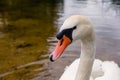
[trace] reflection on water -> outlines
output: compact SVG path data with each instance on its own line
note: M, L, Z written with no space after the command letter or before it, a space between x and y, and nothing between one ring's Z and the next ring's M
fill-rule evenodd
M80 53L80 45L76 45L81 43L78 41L69 46L64 53L60 59L53 63L51 63L48 59L49 53L50 51L51 53L55 46L57 41L55 37L51 37L49 36L53 36L55 31L55 27L59 28L62 24L66 18L74 14L86 15L86 16L90 17L95 27L96 34L96 38L97 50L96 58L99 58L103 60L113 60L117 62L120 66L120 48L119 50L120 44L120 1L118 0L58 0L60 1L54 0L46 0L42 1L38 0L1 0L0 3L0 57L0 64L2 64L0 67L0 80L30 80L28 79L37 80L58 80L61 74L63 73L65 66L70 64L74 59L79 57Z
M41 76L41 74L44 74L47 69L45 66L45 63L48 58L47 47L48 43L47 42L47 38L53 35L55 31L54 26L54 19L56 18L57 2L58 4L57 0L47 0L43 1L35 0L16 0L18 1L12 0L1 0L0 3L0 65L1 63L0 70L0 80L29 80L35 77L39 76L39 72Z

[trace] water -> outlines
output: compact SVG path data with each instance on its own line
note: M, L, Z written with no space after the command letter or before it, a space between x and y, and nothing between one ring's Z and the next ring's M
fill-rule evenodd
M59 6L61 10L59 10L59 14L57 15L61 16L57 19L57 28L59 29L62 24L66 18L72 15L76 14L88 16L91 20L95 28L96 38L96 48L97 46L96 54L96 58L98 58L104 61L105 60L113 60L119 64L120 65L120 45L120 5L117 4L120 4L120 1L113 2L110 0L64 0L63 6ZM80 41L77 41L68 47L64 53L61 58L54 63L49 63L50 69L53 79L54 80L58 80L61 75L63 72L66 66L70 64L74 59L79 58L80 52ZM52 38L53 42L49 42L52 43L51 48L50 46L50 51L52 51L54 49L55 45L54 39L56 42L55 38Z
M63 23L66 18L72 15L77 14L88 16L93 24L95 28L96 38L96 48L97 46L96 54L96 58L98 58L102 60L113 60L119 64L120 66L120 48L120 14L120 1L118 0L58 0L60 1L52 0L52 1L47 0L43 1L35 0L28 1L30 0L23 1L25 0L16 1L8 0L10 1L2 0L0 2L1 5L0 10L0 60L0 64L2 64L0 67L0 79L3 80L31 80L29 79L36 80L58 80L67 65L68 65L74 60L80 56L80 41L75 42L67 48L62 56L55 62L54 63L50 62L48 57L50 52L52 52L55 46L57 41L54 34L55 34L55 28L58 30Z
M47 38L53 35L55 31L54 24L54 19L57 17L56 12L57 8L56 4L59 2L52 0L53 1L45 0L47 1L31 0L16 0L18 1L10 0L1 0L0 3L0 47L0 65L1 63L0 70L0 80L29 80L34 78L42 74L44 74L47 69L46 64L45 64L48 60L48 47Z

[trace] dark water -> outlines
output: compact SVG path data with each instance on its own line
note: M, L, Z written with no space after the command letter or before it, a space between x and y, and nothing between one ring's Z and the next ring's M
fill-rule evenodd
M58 80L62 73L63 73L65 66L69 65L74 59L79 58L80 52L80 41L78 41L69 46L61 57L60 59L53 63L50 62L48 58L50 52L52 52L56 44L55 31L58 30L66 18L72 15L77 14L88 16L91 20L95 28L96 36L96 43L97 47L96 54L96 58L98 58L102 60L113 60L119 64L120 65L120 32L120 1L118 0L58 0L60 1L54 0L46 0L42 1L38 0L16 0L18 1L10 0L1 0L0 3L0 57L0 64L2 64L0 67L0 80L31 80L29 79L36 80Z
M41 75L42 74L47 70L45 63L47 63L48 59L48 44L47 39L55 33L54 22L57 17L56 13L57 11L57 7L58 1L56 0L47 0L43 1L35 0L0 0L0 65L0 80L29 80Z

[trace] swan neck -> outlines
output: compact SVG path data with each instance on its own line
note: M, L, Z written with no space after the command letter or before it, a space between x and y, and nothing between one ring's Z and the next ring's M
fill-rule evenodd
M81 50L80 61L78 69L76 76L76 79L74 80L89 80L90 77L93 64L95 55L95 45L94 40L85 40L81 41Z

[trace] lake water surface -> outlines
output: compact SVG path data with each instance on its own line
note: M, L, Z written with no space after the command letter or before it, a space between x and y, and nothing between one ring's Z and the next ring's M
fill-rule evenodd
M67 48L62 56L55 62L54 63L50 62L48 57L50 52L52 52L56 44L57 40L55 37L56 32L61 26L66 18L72 15L76 14L88 16L93 24L95 28L96 38L96 58L98 58L102 60L113 60L118 63L119 66L120 64L120 11L120 1L118 0L58 0L60 1L54 0L44 0L46 1L33 0L29 1L29 0L24 1L24 0L18 1L20 0L13 2L12 0L6 1L8 0L2 0L0 3L1 4L0 11L0 60L0 64L3 64L0 67L0 80L28 80L32 79L33 80L59 80L59 79L65 68L67 66L74 60L80 56L80 41L77 41L72 44Z

